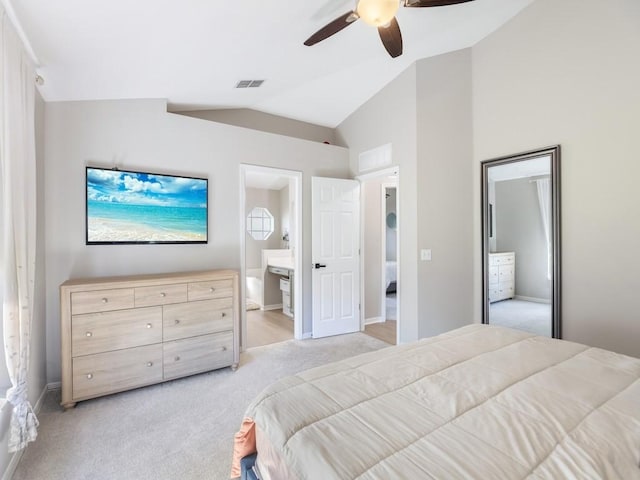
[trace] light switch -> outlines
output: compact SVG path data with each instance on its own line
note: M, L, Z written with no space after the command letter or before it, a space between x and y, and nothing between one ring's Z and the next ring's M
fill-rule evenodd
M432 257L431 249L421 249L420 253L420 257L422 261L429 261L433 258Z

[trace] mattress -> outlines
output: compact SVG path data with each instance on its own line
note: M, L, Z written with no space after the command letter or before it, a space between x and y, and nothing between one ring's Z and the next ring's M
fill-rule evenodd
M473 325L410 344L395 346L317 368L280 380L263 391L248 408L246 415L253 420L259 433L258 462L263 478L292 479L477 479L546 479L573 478L640 479L640 360L600 349L495 326ZM261 461L261 445L263 445L268 462Z
M392 283L397 281L397 261L386 261L386 287L384 288L388 288Z

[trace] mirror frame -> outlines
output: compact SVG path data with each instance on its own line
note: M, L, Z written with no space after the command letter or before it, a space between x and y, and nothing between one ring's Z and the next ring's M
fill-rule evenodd
M560 234L561 230L560 203L560 160L561 152L560 145L553 146L483 161L481 163L481 186L482 204L481 218L482 240L482 294L483 304L482 323L489 324L489 300L488 296L489 274L488 256L489 252L489 231L488 224L489 212L488 189L488 175L490 167L507 164L549 155L550 161L551 221L550 219L552 257L551 299L552 311L552 338L561 338L561 241Z

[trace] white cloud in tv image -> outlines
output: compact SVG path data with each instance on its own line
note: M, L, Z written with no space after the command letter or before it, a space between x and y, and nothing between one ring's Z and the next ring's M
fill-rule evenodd
M86 240L87 244L138 243L206 243L208 230L208 179L191 177L86 167Z

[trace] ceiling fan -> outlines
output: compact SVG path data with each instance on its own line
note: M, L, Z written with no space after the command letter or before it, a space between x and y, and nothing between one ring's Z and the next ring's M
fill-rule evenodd
M401 32L395 15L401 4L405 7L438 7L465 3L474 0L357 0L355 9L337 18L316 32L303 43L307 46L311 46L339 32L359 19L361 19L368 24L377 27L382 42L389 55L394 58L402 54L403 48Z

